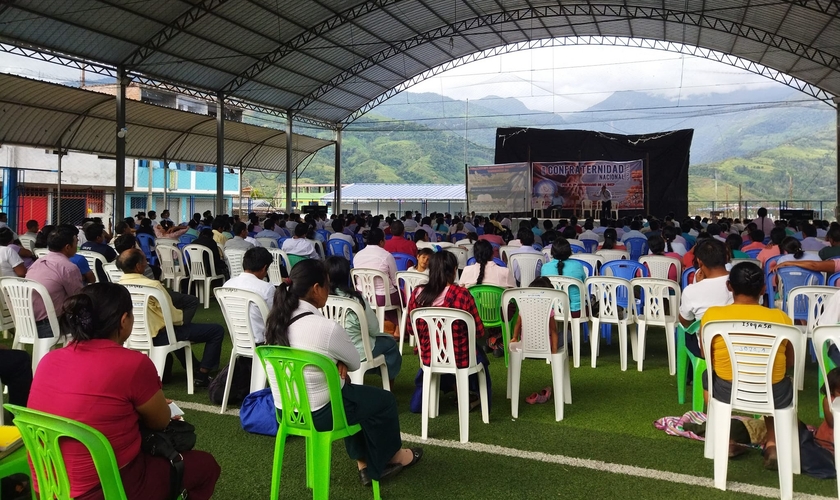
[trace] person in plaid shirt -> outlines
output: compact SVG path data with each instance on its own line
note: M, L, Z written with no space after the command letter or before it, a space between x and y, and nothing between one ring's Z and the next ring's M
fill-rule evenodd
M414 309L422 307L443 307L463 310L472 315L475 320L475 333L477 338L484 337L484 328L478 313L474 299L467 289L458 285L454 284L458 266L457 258L451 252L437 252L429 260L429 281L427 285L416 288L409 302L408 311L408 317ZM468 327L462 322L456 322L453 326L453 337L456 366L461 368L469 366L469 350ZM430 365L431 349L428 324L420 320L415 327L419 342L420 355L423 365ZM486 359L481 351L477 351L479 360ZM409 327L415 328L414 324Z

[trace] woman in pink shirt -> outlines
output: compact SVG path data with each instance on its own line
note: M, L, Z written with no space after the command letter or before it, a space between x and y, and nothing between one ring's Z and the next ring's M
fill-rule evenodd
M171 465L167 459L149 455L141 451L141 426L160 431L169 425L170 412L155 366L146 354L122 347L131 333L134 323L132 299L127 289L118 284L98 283L86 287L82 292L67 299L59 322L62 335L70 335L74 339L67 347L49 352L40 362L32 384L28 405L32 409L75 420L95 428L107 438L113 449L126 495L129 500L164 500L169 498ZM78 500L101 500L103 495L98 475L86 448L76 441L68 440L60 445L70 482L69 496ZM205 500L212 496L221 469L211 454L199 451L181 452L185 466L182 485L192 499Z
M479 239L473 247L476 263L465 267L460 278L459 283L463 286L467 286L485 284L511 288L516 286L513 278L508 268L497 265L493 260L493 247L488 241Z

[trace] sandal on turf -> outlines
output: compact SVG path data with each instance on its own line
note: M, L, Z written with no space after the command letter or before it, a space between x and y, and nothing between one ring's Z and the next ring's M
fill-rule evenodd
M534 405L533 404L537 403L540 395L537 392L533 393L525 399L526 403L530 404Z
M538 401L540 403L544 403L548 401L551 397L552 395L552 390L551 386L546 386L541 392L540 390Z

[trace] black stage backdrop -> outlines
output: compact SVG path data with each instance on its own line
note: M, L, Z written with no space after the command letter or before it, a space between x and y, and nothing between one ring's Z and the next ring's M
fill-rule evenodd
M495 163L575 161L627 161L645 159L645 189L644 194L649 213L660 216L673 212L680 217L687 216L688 178L690 148L693 136L693 129L682 130L642 135L625 135L579 130L561 130L526 128L498 128L496 134Z

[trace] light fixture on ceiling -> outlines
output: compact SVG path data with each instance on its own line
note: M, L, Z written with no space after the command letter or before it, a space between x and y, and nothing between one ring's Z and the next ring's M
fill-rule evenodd
M451 50L454 49L454 36L450 36L449 41L449 46Z

